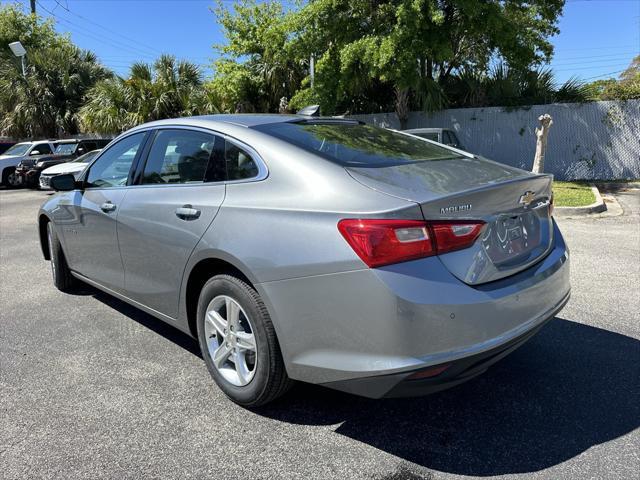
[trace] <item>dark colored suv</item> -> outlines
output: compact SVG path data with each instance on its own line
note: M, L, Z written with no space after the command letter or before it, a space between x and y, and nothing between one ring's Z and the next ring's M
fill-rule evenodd
M69 140L60 140L55 143L56 147L53 154L35 159L26 159L20 162L16 169L16 174L22 176L22 183L31 188L38 188L39 184L39 178L42 171L52 166L70 161L90 151L103 148L112 140L110 139L71 139Z

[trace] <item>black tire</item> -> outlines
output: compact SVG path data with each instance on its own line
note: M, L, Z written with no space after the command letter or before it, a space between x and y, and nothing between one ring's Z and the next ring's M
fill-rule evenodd
M16 178L15 173L15 168L11 167L3 169L2 176L2 184L7 188L17 188L21 186L21 183L17 183L12 179Z
M71 272L67 264L61 245L51 222L47 222L47 238L51 260L51 266L54 285L61 291L67 293L74 291L77 287L79 283L76 278L72 276Z
M222 274L214 276L206 282L201 291L199 298L197 312L197 323L198 339L204 360L213 379L223 392L234 402L245 407L257 407L268 403L282 395L295 383L288 378L276 334L267 309L255 289L244 281L231 275ZM204 326L206 310L210 302L221 294L230 297L238 303L250 318L257 349L255 373L251 381L246 386L237 386L227 381L215 367L210 355Z

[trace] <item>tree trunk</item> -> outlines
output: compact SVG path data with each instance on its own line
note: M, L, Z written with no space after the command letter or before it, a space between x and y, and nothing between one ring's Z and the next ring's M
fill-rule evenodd
M553 123L552 118L549 114L539 116L540 126L535 129L536 141L536 149L532 171L534 173L544 173L544 160L547 143L547 139L550 128Z
M406 129L407 123L409 116L409 89L396 87L395 93L396 97L395 104L395 111L397 115L398 119L400 123L400 129L402 130Z

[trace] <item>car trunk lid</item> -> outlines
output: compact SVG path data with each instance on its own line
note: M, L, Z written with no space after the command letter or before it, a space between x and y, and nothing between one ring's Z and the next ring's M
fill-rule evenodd
M518 273L543 258L551 249L553 231L550 206L552 177L548 175L537 175L476 157L462 157L437 161L422 162L378 168L348 168L349 173L358 181L376 190L420 204L425 221L460 220L481 220L486 224L472 247L439 255L441 260L451 273L467 284L476 285L500 279Z

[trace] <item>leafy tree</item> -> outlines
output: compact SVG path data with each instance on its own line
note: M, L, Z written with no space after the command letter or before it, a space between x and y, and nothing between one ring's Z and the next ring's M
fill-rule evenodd
M592 100L623 100L636 99L640 98L640 54L631 61L629 66L625 71L621 73L618 80L612 78L593 82L588 85L588 89Z
M556 24L565 0L486 0L481 2L473 0L313 0L301 8L291 21L295 34L291 40L302 58L314 53L317 58L316 83L313 94L298 93L306 98L318 98L326 113L358 110L352 99L375 79L395 91L396 112L408 112L408 102L427 110L442 108L449 103L445 88L451 77L465 70L485 71L492 60L501 59L514 70L526 70L550 57L553 49L547 38L558 32Z
M25 14L22 6L17 2L0 5L0 61L8 60L20 67L19 60L15 58L8 46L10 42L20 41L27 50L29 56L31 51L47 47L55 46L65 42L66 38L56 33L51 19L44 21L39 17L34 15Z
M112 74L100 64L93 53L79 49L71 43L67 37L56 34L50 21L43 21L40 17L23 13L19 5L9 5L0 8L0 130L4 134L19 137L57 136L61 133L74 134L78 132L78 112L87 91L97 81ZM19 62L8 49L7 43L19 40L27 49L27 68L24 76Z
M152 65L144 63L136 63L132 65L128 78L114 77L97 83L88 94L88 99L80 112L82 123L86 129L103 133L117 133L147 121L184 116L212 113L217 111L214 95L203 87L200 71L197 66L187 61L177 61L174 56L163 55Z
M242 0L229 9L220 1L213 11L224 32L227 43L214 47L223 55L214 65L215 72L214 79L208 87L213 91L225 111L262 111L277 112L282 96L290 98L298 87L305 75L305 65L291 49L288 40L290 34L289 19L290 15L285 12L280 2L273 0L259 3L255 0Z
M501 106L514 107L526 105L543 104L558 102L583 102L588 100L589 92L585 85L575 78L571 78L558 87L551 69L527 70L519 70L511 68L501 62L492 68L488 74L467 69L457 75L451 77L444 87L450 100L450 107L472 107Z

